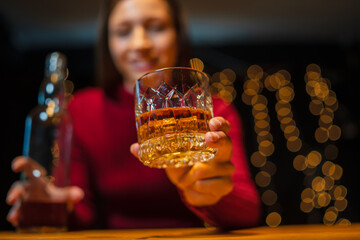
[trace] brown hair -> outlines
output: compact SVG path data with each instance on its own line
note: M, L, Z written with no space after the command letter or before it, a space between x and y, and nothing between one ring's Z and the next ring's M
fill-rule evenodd
M114 7L120 0L104 0L100 15L100 29L98 39L98 43L96 51L96 84L104 89L105 94L111 98L115 99L117 93L116 89L118 84L122 83L123 78L115 66L111 57L108 44L108 19ZM190 47L189 42L178 3L174 0L164 0L168 3L170 10L170 15L173 21L178 41L178 53L177 66L188 66L190 57Z

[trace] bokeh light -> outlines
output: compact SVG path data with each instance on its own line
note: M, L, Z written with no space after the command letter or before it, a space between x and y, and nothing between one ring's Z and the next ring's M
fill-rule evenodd
M258 79L258 80L262 78L264 73L262 68L258 65L254 65L250 66L247 70L247 75L249 79Z
M264 166L267 160L266 161L266 157L259 152L257 151L252 154L250 159L253 166L260 168L260 167Z
M276 212L271 212L271 213L267 215L266 220L266 224L270 227L278 227L276 226L280 225L282 219L280 214Z
M203 61L198 58L193 58L191 59L190 60L190 64L191 68L195 69L199 71L203 71L204 67L204 65Z
M307 158L305 156L301 155L297 155L294 159L293 161L293 165L294 169L296 169L298 171L302 171L306 169L308 165Z
M324 190L325 188L325 181L322 177L318 176L314 178L312 182L312 189L316 191L316 192L320 192Z
M263 187L265 187L269 185L271 181L271 177L270 174L264 171L261 171L257 173L255 177L255 182L258 186Z
M277 200L277 196L276 192L275 192L272 190L266 190L261 196L262 201L265 205L270 206L275 204Z

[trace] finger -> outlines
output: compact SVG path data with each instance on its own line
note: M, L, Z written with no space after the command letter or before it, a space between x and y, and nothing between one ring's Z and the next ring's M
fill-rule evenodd
M190 165L189 167L173 168L166 168L165 170L168 177L172 183L181 189L185 189L188 185L186 182L182 182L185 180L183 180L186 175L192 168Z
M26 158L26 163L24 167L24 171L26 176L31 179L36 179L40 177L40 176L44 177L47 176L47 172L45 168L40 164L34 160L30 158Z
M196 191L201 193L208 194L212 194L219 197L219 198L231 192L233 188L233 182L231 178L232 177L219 177L217 178L205 179L196 181L193 187Z
M213 117L209 122L209 126L211 131L223 131L227 136L230 130L230 126L229 122L222 117Z
M205 136L205 140L208 147L213 148L218 150L214 159L218 161L229 161L232 155L232 142L231 140L224 132L220 131L214 131L212 132L207 132Z
M178 181L176 185L178 185L181 189L185 189L191 187L196 181L211 178L225 177L224 176L232 177L234 171L234 167L232 163L223 163L213 162L209 162L207 163L200 163L196 164L188 171L184 173Z
M76 186L64 187L65 188L56 187L56 186L52 184L48 184L47 189L47 191L50 197L51 201L56 202L69 202L76 203L82 200L84 196L84 193L82 189Z
M7 216L7 220L15 227L18 225L18 221L20 213L20 209L19 211L20 205L20 201L17 201L14 205L10 210Z
M12 205L19 200L24 193L25 190L23 185L22 183L18 181L13 184L8 192L6 200L7 204Z
M137 143L133 143L135 144L132 144L130 148L130 152L136 157L138 158L139 146L139 144Z
M227 163L209 162L207 163L200 163L195 165L183 179L184 181L188 181L192 183L196 181L205 179L221 177L226 176L232 176L234 171L234 167L232 163L229 162Z
M15 158L14 159L12 162L12 170L15 172L21 172L24 168L26 164L26 157L22 156L19 156Z
M218 197L212 194L207 194L201 193L191 189L184 191L184 196L187 202L191 205L199 207L203 207L207 206L212 205L218 201Z
M68 197L71 202L76 203L80 201L84 198L84 191L79 187L75 186L72 186L68 187Z

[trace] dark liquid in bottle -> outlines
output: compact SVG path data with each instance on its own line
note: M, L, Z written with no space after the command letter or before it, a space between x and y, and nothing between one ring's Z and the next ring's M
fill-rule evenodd
M35 202L27 201L21 203L20 212L18 230L21 232L53 232L64 231L66 230L67 218L68 216L66 203L55 203Z

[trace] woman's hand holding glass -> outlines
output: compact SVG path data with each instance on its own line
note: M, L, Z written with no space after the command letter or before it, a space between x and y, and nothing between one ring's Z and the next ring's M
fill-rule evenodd
M180 189L181 189L187 202L191 205L200 207L212 205L216 203L224 196L230 193L233 188L233 183L232 178L234 171L234 166L230 161L232 154L232 142L228 135L230 128L228 121L221 117L214 117L209 121L210 132L206 133L205 138L206 144L210 147L218 150L214 158L207 162L202 163L198 163L192 166L177 168L167 168L165 169L170 181ZM139 145L136 143L131 146L131 152L136 156L138 156Z

